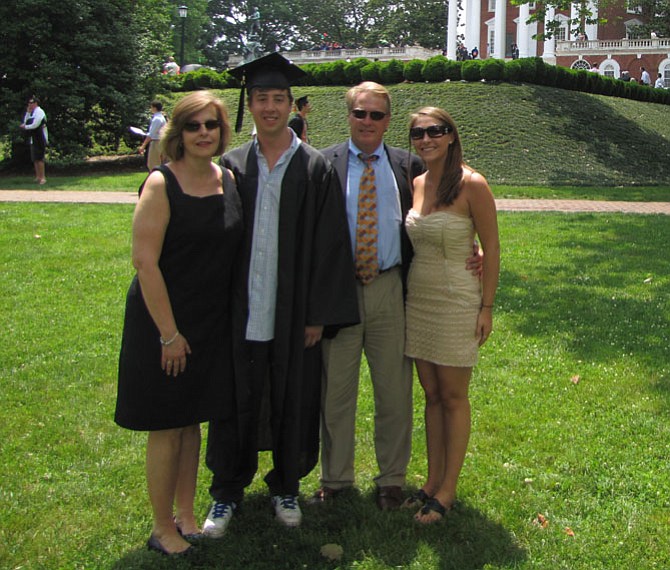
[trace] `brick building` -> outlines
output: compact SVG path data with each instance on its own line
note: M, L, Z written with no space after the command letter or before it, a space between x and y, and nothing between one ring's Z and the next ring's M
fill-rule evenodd
M465 0L465 45L468 50L478 47L480 58L493 58L529 57L540 56L548 63L576 69L597 69L602 74L617 78L621 78L623 71L628 71L631 77L640 80L642 66L650 73L652 84L660 72L666 88L670 87L670 38L646 37L635 37L634 27L645 22L638 8L626 8L625 1L605 8L599 13L596 5L592 2L590 7L595 16L608 20L606 24L597 23L589 24L583 21L578 32L574 32L575 25L570 26L570 19L578 19L576 7L571 13L554 12L553 8L547 8L546 20L558 20L561 26L553 38L544 41L533 39L533 35L544 32L544 22L526 23L530 14L535 10L535 3L514 6L507 0ZM455 18L450 18L448 34L447 56L455 59L455 46L451 45L455 36Z

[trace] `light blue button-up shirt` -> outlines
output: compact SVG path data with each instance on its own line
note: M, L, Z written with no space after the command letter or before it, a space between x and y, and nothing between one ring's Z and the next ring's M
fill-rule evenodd
M258 159L258 183L254 219L251 255L248 283L249 299L249 316L246 332L246 339L252 341L268 341L274 338L277 285L278 281L278 240L279 210L282 181L288 165L301 142L291 130L292 138L291 145L282 155L270 172L267 161L263 155L256 139L254 143Z
M375 173L375 183L377 195L378 230L378 243L377 247L379 267L380 271L388 269L401 263L401 247L400 226L402 222L401 206L399 192L389 159L382 143L372 154L377 155L378 159L372 163ZM365 163L357 156L361 152L350 138L349 144L348 163L348 176L346 194L346 207L353 253L355 258L359 185L361 177L365 168Z

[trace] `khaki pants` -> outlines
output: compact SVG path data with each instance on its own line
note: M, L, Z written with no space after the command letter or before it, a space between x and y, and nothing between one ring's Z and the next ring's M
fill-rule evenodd
M375 451L380 472L374 479L378 486L403 486L411 451L412 413L412 362L404 356L405 324L401 272L399 267L383 273L368 285L358 285L358 295L361 324L340 330L334 339L322 341L324 366L322 394L321 449L321 484L336 490L354 485L354 462L356 411L361 358L364 350L369 365L374 394L375 410Z

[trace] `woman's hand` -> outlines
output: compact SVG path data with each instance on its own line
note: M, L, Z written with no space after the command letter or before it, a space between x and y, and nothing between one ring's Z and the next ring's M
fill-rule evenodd
M191 354L191 350L187 340L179 333L174 341L166 346L162 346L161 368L165 371L166 375L176 377L179 373L184 372L186 365L186 359L187 355Z
M492 308L488 307L482 307L480 310L477 321L476 336L478 340L478 345L481 346L486 342L492 331Z

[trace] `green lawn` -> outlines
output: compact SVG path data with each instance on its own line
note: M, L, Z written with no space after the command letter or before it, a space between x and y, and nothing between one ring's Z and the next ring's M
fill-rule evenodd
M262 480L255 480L242 513L223 540L205 543L191 565L171 563L143 549L152 525L143 472L145 436L123 430L114 425L115 379L125 293L131 277L130 232L132 205L0 204L0 291L0 323L3 333L0 348L0 567L10 569L173 568L268 569L562 569L665 568L670 557L670 304L670 261L664 245L670 241L668 217L608 214L500 213L502 269L493 336L484 348L472 382L473 434L460 485L460 505L443 524L427 528L414 525L409 512L379 513L370 495L376 467L372 447L373 412L367 370L363 370L358 429L357 470L359 490L329 508L306 507L303 527L288 530L274 523ZM419 387L415 391L414 450L407 483L413 488L421 485L426 463ZM203 461L196 506L204 519L208 506L208 474ZM345 553L340 563L324 561L318 552L325 543L341 544ZM305 497L319 485L317 471L303 481ZM539 513L547 520L546 528L537 523Z

